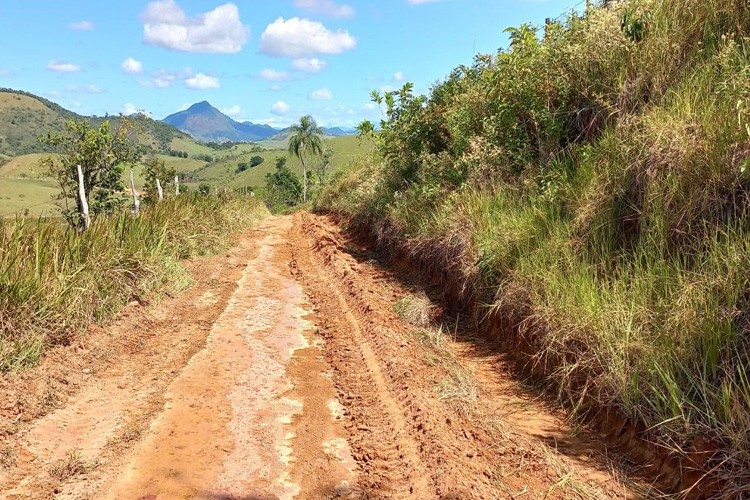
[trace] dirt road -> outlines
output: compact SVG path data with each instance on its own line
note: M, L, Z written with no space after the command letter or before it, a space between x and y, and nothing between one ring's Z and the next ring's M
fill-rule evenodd
M575 432L562 416L513 379L501 354L479 340L445 330L419 285L379 263L367 249L356 245L330 220L301 212L292 216L270 217L245 235L229 253L186 263L195 281L191 287L155 305L130 304L108 328L94 328L84 340L52 352L38 368L0 380L3 443L0 448L0 498L222 499L431 498L638 498L637 487L623 479L622 466L612 460L599 436ZM394 313L394 304L405 304L413 296L422 309L419 323Z

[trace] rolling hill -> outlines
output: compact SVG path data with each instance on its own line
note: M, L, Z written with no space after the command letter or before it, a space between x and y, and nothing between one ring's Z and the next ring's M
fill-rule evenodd
M119 116L88 117L77 114L41 97L26 92L9 89L0 89L0 155L12 157L30 154L55 152L53 148L38 141L39 136L48 132L61 132L66 122L71 119L81 120L88 119L94 127L106 120L117 122ZM139 138L141 143L156 152L167 152L174 138L189 138L188 135L165 123L145 118L141 123L142 132Z
M195 189L199 183L207 183L213 186L231 188L263 185L267 173L273 171L276 158L286 156L295 172L302 171L298 159L289 156L286 150L289 134L288 129L281 130L265 125L235 122L205 101L172 116L167 122L145 119L141 121L141 132L138 139L146 148L146 155L154 155L176 169L188 187ZM56 150L38 141L38 137L49 132L61 132L69 119L88 120L96 127L106 119L116 122L120 117L86 117L65 109L53 102L26 92L0 88L0 218L26 213L33 215L53 215L57 212L53 198L59 193L58 185L41 166L42 157L55 156ZM324 129L326 146L334 152L332 168L339 168L366 150L359 140L344 129L334 128ZM198 142L191 135L176 128L189 126L211 132L200 137L215 143L233 139L233 144L215 144ZM236 170L239 162L247 162L256 154L264 158L264 164L241 173ZM134 169L136 189L143 189L145 169L138 165ZM187 159L174 155L175 151L189 154ZM254 137L266 137L264 141L246 142Z

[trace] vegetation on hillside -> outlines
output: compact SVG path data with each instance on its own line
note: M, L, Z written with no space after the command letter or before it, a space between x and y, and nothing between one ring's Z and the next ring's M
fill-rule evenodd
M64 133L67 122L71 120L81 121L85 119L89 121L92 127L98 127L105 121L109 121L113 127L117 126L120 116L84 117L66 109L51 101L27 92L0 88L0 154L15 156L37 153L58 152L53 145L37 141L40 131L50 131L54 133ZM170 153L172 142L176 139L189 140L188 135L165 123L140 115L139 120L139 127L143 130L140 139L142 145L153 152Z
M540 30L530 25L509 29L510 47L494 55L478 56L472 65L458 67L426 96L414 96L410 85L374 98L387 115L378 132L364 124L359 131L374 138L378 152L346 173L338 173L317 200L319 209L337 211L370 230L384 243L421 260L427 269L448 273L465 300L488 303L536 352L533 362L542 367L561 398L582 412L602 407L613 408L647 430L652 440L679 454L708 442L722 451L705 464L723 477L723 495L750 491L750 213L750 9L741 1L697 0L631 0L593 9Z

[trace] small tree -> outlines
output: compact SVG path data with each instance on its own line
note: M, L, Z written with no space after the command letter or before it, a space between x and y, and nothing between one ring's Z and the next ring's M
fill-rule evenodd
M331 167L331 160L333 156L333 152L330 148L326 147L323 151L321 157L321 161L319 166L315 172L318 178L319 183L322 185L330 173Z
M293 206L299 203L302 196L302 185L298 176L293 173L286 164L286 158L281 157L276 160L276 172L266 174L266 185L268 200L271 205L278 205Z
M263 163L264 162L264 158L260 156L252 156L250 160L250 168L255 167Z
M293 154L299 158L303 167L303 202L307 202L307 155L322 154L322 143L321 138L323 131L312 117L307 115L300 118L299 124L292 125L289 130L292 135L289 140L289 153Z
M135 121L121 115L114 130L108 121L104 121L98 129L92 128L87 120L79 121L71 120L66 123L64 132L57 134L50 133L39 138L40 141L59 149L61 153L58 160L49 157L42 160L42 166L59 182L62 192L57 198L65 203L61 210L64 217L72 224L80 226L82 222L83 207L80 198L75 195L79 189L77 166L81 166L91 216L101 213L110 212L122 205L126 198L121 195L124 191L123 174L127 165L136 163L140 156L139 149L129 135L135 128ZM69 203L71 197L75 197L76 203L75 209L70 208Z
M177 175L175 167L167 167L165 162L154 156L149 159L145 166L144 200L148 202L154 202L158 200L158 192L156 180L159 180L164 193L170 193L174 192L174 180Z

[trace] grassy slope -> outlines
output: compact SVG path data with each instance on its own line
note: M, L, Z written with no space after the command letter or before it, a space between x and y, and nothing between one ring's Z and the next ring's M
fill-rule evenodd
M21 155L48 150L44 145L37 143L36 138L47 130L60 130L64 124L65 120L59 113L50 109L41 102L29 96L4 92L0 92L0 153L11 156Z
M28 154L53 151L50 147L38 141L38 137L49 132L61 132L66 122L71 119L81 120L87 119L96 127L106 119L117 121L120 117L85 117L64 109L52 102L37 96L3 88L0 92L0 154L8 156L20 156ZM145 120L140 123L142 129L138 139L141 144L156 151L166 152L173 140L183 140L190 141L189 136L163 123L152 120Z
M750 490L750 267L750 105L750 12L741 2L644 0L591 11L586 17L551 26L543 41L526 28L514 32L511 50L458 69L425 100L397 95L392 122L385 127L380 154L339 178L318 198L318 207L346 214L387 242L422 259L426 266L441 272L447 269L472 300L494 303L494 312L536 348L535 360L563 399L583 411L597 406L612 407L649 430L649 438L679 454L708 441L722 451L709 462L725 478L724 494ZM645 21L645 32L632 20Z
M201 182L207 182L215 186L237 188L249 186L259 187L265 185L265 175L274 171L276 159L280 157L288 158L288 163L297 174L301 176L302 168L301 162L295 157L290 156L286 150L275 149L256 153L249 152L250 146L241 146L219 160L194 171L195 179L190 182L196 185ZM334 152L331 161L331 170L334 171L342 168L358 157L368 152L369 148L368 144L362 142L355 135L324 140L324 147L328 147ZM260 165L236 174L237 167L240 162L248 162L252 156L261 156L265 161Z

